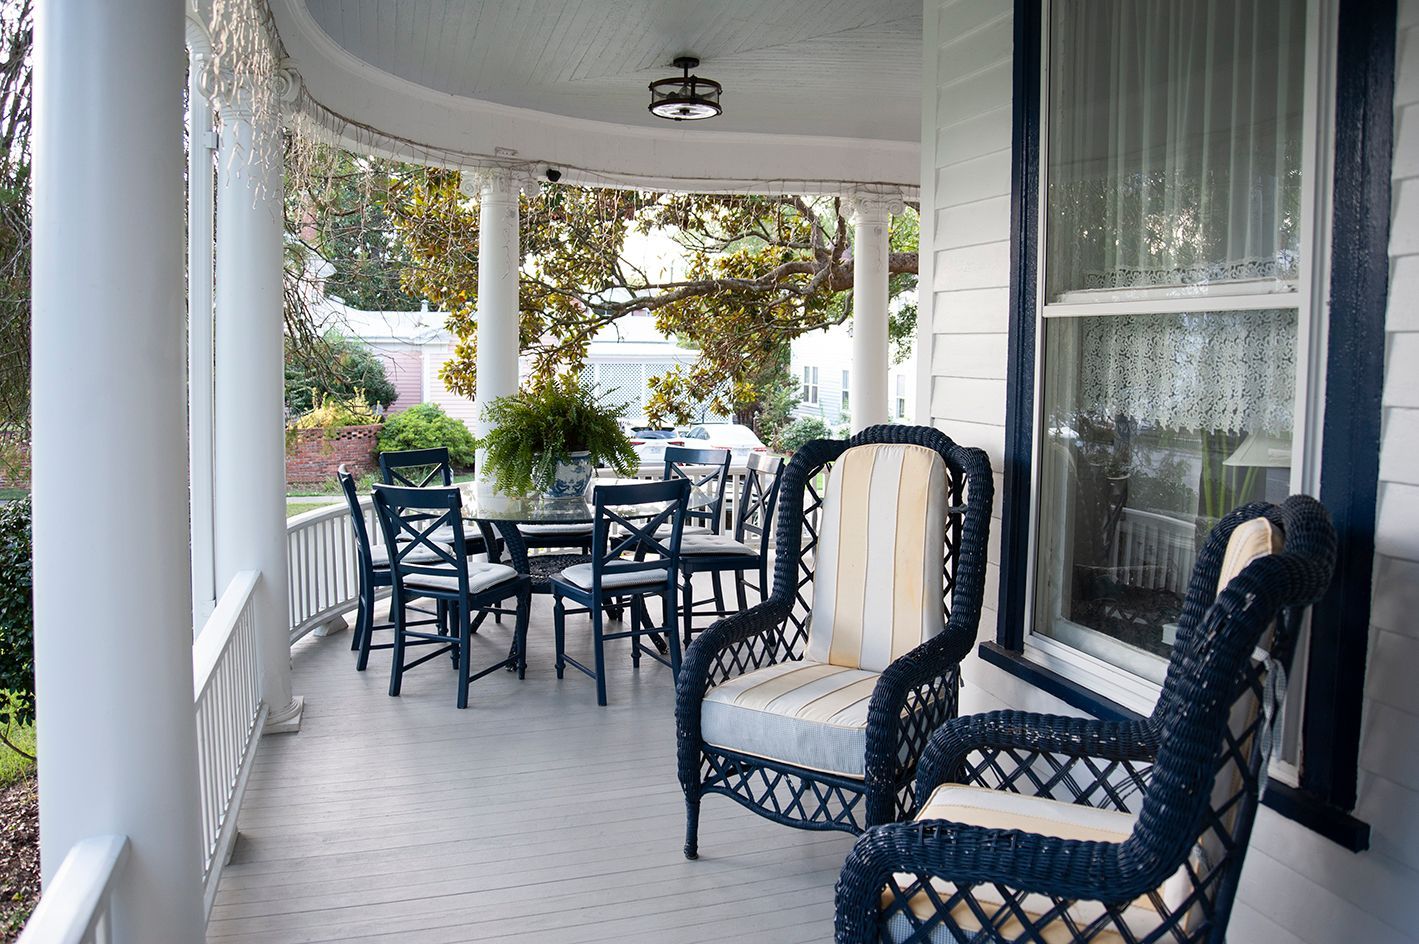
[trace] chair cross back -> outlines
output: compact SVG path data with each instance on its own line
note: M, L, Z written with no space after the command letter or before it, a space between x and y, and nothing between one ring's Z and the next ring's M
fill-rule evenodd
M435 484L449 487L452 483L452 468L448 449L444 447L382 453L380 457L381 478L384 484L414 488L424 488Z
M391 548L391 569L403 575L457 576L461 586L466 585L467 575L461 557L456 551L434 540L435 532L449 528L454 540L453 547L460 547L464 539L461 512L461 492L456 487L426 488L376 484L374 488L374 500L384 513L381 517L386 529L386 540Z
M345 465L341 464L337 471L337 478L347 504L356 541L356 548L360 561L361 567L367 571L373 569L372 544L371 539L353 475L349 473Z
M714 496L713 500L702 507L686 511L687 517L705 521L716 534L720 531L723 507L731 458L731 453L725 449L670 446L665 449L663 478L667 480L678 478L688 480L693 487L711 492ZM708 467L708 471L699 472L687 467Z
M744 482L736 501L734 539L743 543L746 534L757 535L762 545L773 526L772 516L778 497L783 459L755 452L749 458Z
M594 494L595 514L593 545L598 552L593 555L593 571L597 579L607 563L618 560L618 570L626 572L675 569L673 562L678 558L685 509L691 489L690 479L682 477L664 481L599 487ZM620 513L615 508L627 506L641 506L662 502L666 505L648 520L638 521ZM619 526L620 530L612 543L611 532L613 525ZM655 533L668 524L671 528L668 535ZM635 554L635 563L623 561L626 554ZM642 559L650 553L659 559L649 561Z

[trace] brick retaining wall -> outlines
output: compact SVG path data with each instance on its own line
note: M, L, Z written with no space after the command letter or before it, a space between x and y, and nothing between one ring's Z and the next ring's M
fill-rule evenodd
M380 425L371 425L346 427L330 433L318 428L287 431L286 468L286 479L289 484L318 484L334 478L340 465L344 464L352 474L357 476L377 470L376 443Z

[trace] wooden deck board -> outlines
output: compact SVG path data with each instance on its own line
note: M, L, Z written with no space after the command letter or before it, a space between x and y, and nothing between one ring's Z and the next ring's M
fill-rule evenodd
M388 655L374 653L368 673L355 673L348 634L305 640L294 650L295 690L307 699L302 731L263 739L238 823L241 836L214 905L207 939L224 944L355 941L454 944L458 942L715 942L792 944L831 941L833 886L852 839L842 834L796 831L759 819L724 797L703 803L700 861L683 859L683 803L674 768L673 689L668 669L647 659L634 671L624 640L609 644L609 707L597 708L593 681L571 670L558 682L552 669L550 603L535 599L527 678L500 672L474 683L468 710L454 709L454 673L439 659L407 674L400 699L386 696ZM571 654L590 660L588 623L574 617L568 632ZM487 662L506 649L511 626L482 630Z

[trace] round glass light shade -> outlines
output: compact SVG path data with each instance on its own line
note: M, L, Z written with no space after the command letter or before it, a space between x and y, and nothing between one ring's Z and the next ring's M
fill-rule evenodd
M676 121L705 119L721 114L720 96L722 91L720 83L688 74L682 77L659 80L650 84L651 98L649 110L657 116Z

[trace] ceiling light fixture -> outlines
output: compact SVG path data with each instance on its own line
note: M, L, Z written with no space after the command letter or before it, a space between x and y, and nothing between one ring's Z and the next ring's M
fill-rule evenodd
M696 57L682 56L674 59L673 65L683 70L683 76L664 79L650 83L651 101L649 107L650 112L660 117L676 121L707 119L723 113L720 103L722 88L718 82L692 75L689 72L700 64Z

